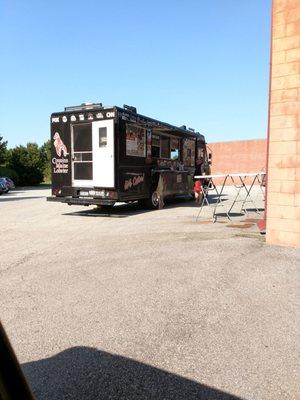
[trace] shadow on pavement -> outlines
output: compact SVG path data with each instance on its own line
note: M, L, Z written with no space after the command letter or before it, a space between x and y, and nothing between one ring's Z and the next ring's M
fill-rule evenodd
M80 211L64 213L61 215L70 216L93 217L100 217L121 218L125 218L130 216L137 215L143 213L150 212L150 210L146 210L141 207L138 203L130 203L124 204L116 205L109 211L98 208L88 209L84 209Z
M138 202L134 202L132 203L118 204L114 206L111 210L107 211L100 208L90 208L79 211L63 213L63 215L68 216L76 216L99 217L123 218L140 214L145 213L154 212L158 212L160 211L147 209L138 204ZM190 207L199 207L193 202L188 200L180 198L175 199L170 199L165 202L164 208L170 208L187 206Z
M188 206L192 206L199 207L199 204L194 201L196 200L184 198L177 197L179 198L176 198L167 200L166 204L172 205L180 202L182 204L184 201ZM218 196L214 195L208 195L208 199L210 204L214 204L217 203L218 199ZM229 196L228 198L225 194L221 196L221 203L229 200ZM208 206L207 205L205 202L204 207Z
M208 195L208 199L210 204L214 204L218 202L219 200L219 196L214 195L212 194L213 195ZM230 200L230 196L229 198L228 195L224 194L220 196L221 203L226 201Z
M156 212L160 211L147 209L144 208L136 202L132 203L120 204L115 205L111 210L101 210L101 208L89 208L78 211L72 212L66 212L61 215L70 216L96 217L124 218L136 215L143 213ZM195 203L195 201L184 197L179 197L175 198L172 198L165 200L164 209L171 208L184 207L195 208L199 208L199 204ZM211 201L212 205L217 200L212 199ZM235 214L238 215L245 215L243 214ZM206 205L203 206L206 208Z
M131 400L226 400L242 400L235 396L196 382L137 361L88 347L73 347L52 357L37 361L23 364L22 368L34 394L38 400L52 400L71 399L86 400L90 399Z
M14 190L10 190L8 193L4 193L5 196L13 196L17 194L24 193L27 191L16 189L12 189Z
M243 209L247 212L257 213L256 214L259 212L260 213L264 211L264 208L257 207L257 209L255 208L245 208Z

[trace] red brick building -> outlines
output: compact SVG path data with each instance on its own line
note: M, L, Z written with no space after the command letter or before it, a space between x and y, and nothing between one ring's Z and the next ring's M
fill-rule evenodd
M266 214L267 223L266 228L266 239L268 243L300 247L300 0L273 0L272 17L272 36L271 59L269 119L268 142L268 174Z
M221 173L253 172L258 172L258 171L266 170L267 139L256 139L254 140L248 140L234 141L210 143L208 147L212 152L212 173L216 174Z

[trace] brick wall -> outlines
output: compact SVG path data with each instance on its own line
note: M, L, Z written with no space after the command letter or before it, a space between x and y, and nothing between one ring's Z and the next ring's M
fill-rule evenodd
M272 21L272 46L271 69L270 89L268 167L267 214L267 243L300 247L300 0L273 0Z
M267 143L266 139L258 139L256 140L248 140L234 141L211 143L207 145L212 151L212 173L218 174L219 173L255 172L265 170L266 166L266 153Z

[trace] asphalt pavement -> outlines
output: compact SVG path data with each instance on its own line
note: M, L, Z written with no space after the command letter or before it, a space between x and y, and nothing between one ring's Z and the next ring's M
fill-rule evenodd
M267 246L256 225L257 213L252 212L245 216L236 211L232 222L221 216L213 225L207 207L196 223L198 209L193 202L174 201L157 211L146 211L134 204L117 206L110 214L93 208L45 202L50 189L20 189L0 197L1 234L0 295L1 318L36 398L41 400L70 399L156 399L291 400L300 398L299 355L299 281L300 249ZM233 192L229 188L225 193L228 203Z

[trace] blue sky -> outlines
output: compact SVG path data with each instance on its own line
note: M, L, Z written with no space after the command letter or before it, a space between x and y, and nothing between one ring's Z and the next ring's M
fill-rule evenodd
M271 0L153 0L149 1L127 0L104 1L100 0L50 0L0 0L0 49L1 53L0 74L1 78L0 97L0 133L9 143L9 147L33 141L41 144L49 138L49 117L52 112L63 110L64 106L76 105L86 101L99 101L106 105L117 105L130 104L136 106L140 113L177 125L185 124L205 134L207 142L259 138L266 137L267 115Z

